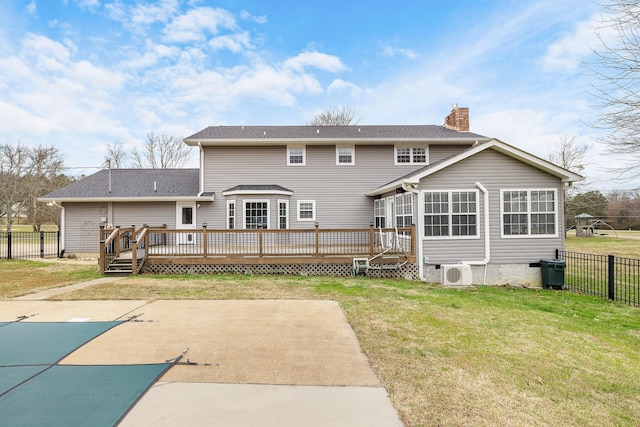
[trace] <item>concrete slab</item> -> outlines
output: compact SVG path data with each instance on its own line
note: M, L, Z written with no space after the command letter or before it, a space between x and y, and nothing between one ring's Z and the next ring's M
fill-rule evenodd
M379 382L360 348L356 336L336 301L314 301L252 300L248 301L157 301L148 304L134 313L143 312L139 321L123 324L87 344L63 360L61 364L119 364L163 362L179 355L184 349L189 348L185 358L201 365L179 365L172 368L162 377L161 381L269 384L364 386L380 386Z
M239 427L259 425L263 427L297 426L332 427L343 426L390 427L403 425L383 388L371 387L328 387L306 386L250 385L189 383L157 383L136 405L119 425L123 427L144 426L230 426Z
M30 316L22 321L48 322L63 322L72 320L103 321L124 320L138 309L148 303L143 300L97 301L30 301L2 300L0 304L0 321L14 321L20 316Z

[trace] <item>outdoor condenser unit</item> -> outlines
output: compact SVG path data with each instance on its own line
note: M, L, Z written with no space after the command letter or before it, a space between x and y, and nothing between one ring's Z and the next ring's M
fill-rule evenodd
M470 286L472 283L472 277L471 266L467 264L454 264L452 265L443 265L444 285L447 286Z

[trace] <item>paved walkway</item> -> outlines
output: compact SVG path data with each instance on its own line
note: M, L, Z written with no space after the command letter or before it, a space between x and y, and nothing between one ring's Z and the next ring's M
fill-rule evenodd
M96 279L89 281L80 283L51 289L14 298L11 300L20 301L30 301L45 300L51 297L81 289L91 286L106 283L111 283L122 279L124 277L105 277L103 278Z

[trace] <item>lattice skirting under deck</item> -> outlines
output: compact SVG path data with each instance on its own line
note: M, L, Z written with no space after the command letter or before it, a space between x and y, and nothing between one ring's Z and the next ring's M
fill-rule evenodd
M353 269L351 264L260 264L252 265L230 264L215 264L211 265L203 264L194 265L180 264L156 264L143 266L143 273L160 274L267 274L315 276L334 276L347 277L353 275ZM411 280L418 280L418 266L410 263L394 270L368 270L366 277L399 278Z

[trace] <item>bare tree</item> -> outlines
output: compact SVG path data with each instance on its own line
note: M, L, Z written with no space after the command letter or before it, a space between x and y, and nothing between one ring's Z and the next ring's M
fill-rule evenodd
M625 154L629 162L626 166L615 170L630 178L640 176L638 159L640 159L640 12L638 0L611 0L600 3L605 14L601 30L608 36L600 36L601 48L595 52L596 58L589 66L596 78L592 91L595 101L595 107L598 112L592 125L602 130L603 134L597 139L607 145L611 153Z
M587 164L585 158L586 155L591 148L590 144L578 144L575 136L570 136L565 134L552 149L547 156L547 160L566 169L578 174L582 174L585 169ZM574 184L574 189L586 183L580 183Z
M316 116L309 124L313 126L332 126L353 125L358 124L360 119L358 111L343 105L339 107L330 107L325 109Z
M558 142L547 156L547 159L551 162L566 169L579 174L583 172L586 166L585 157L590 148L590 144L577 144L575 136L570 136L565 134ZM563 209L565 221L565 229L574 223L574 197L571 197L579 192L580 188L586 183L573 183L570 187L565 185L563 188Z
M192 154L189 147L182 140L182 138L166 135L157 135L151 131L147 136L147 140L141 154L136 148L132 151L133 165L136 168L150 168L157 169L178 168L183 167L190 158Z
M119 169L125 167L125 161L127 154L121 141L115 141L113 145L109 144L107 146L107 153L104 158L105 162L103 163L111 168Z
M11 231L14 218L19 214L26 214L33 220L37 222L43 217L36 198L64 185L59 178L64 164L63 157L56 147L50 146L29 147L19 143L15 145L6 144L0 145L0 214L7 219L7 230ZM36 228L40 229L39 221Z

